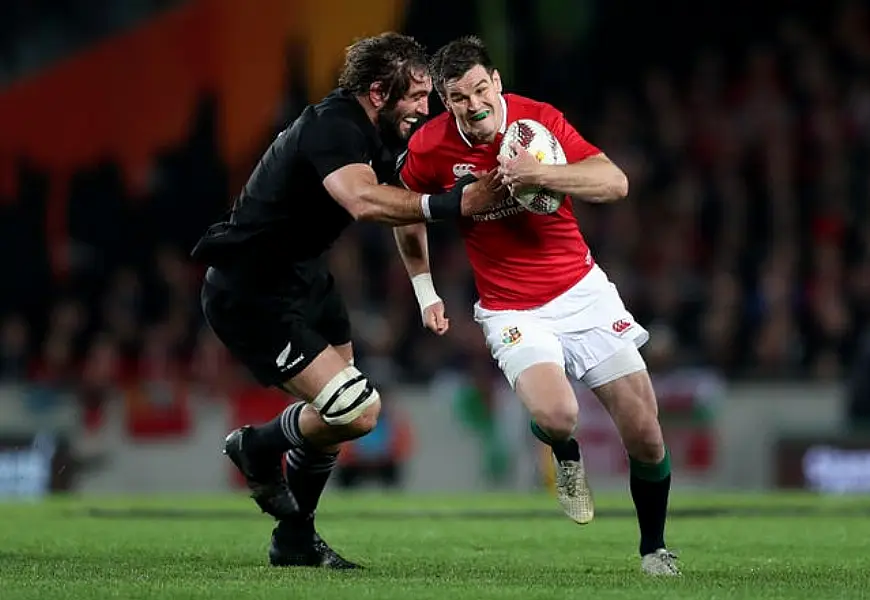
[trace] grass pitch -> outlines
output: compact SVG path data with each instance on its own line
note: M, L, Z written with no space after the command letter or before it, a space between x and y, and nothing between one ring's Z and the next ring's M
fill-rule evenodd
M595 522L582 528L562 517L553 498L546 496L479 495L442 497L365 494L349 496L327 495L318 517L320 532L336 550L368 567L358 572L330 572L318 569L277 569L268 567L265 553L272 524L246 497L57 499L33 504L0 503L0 600L100 599L195 599L212 600L249 598L415 600L548 599L568 598L609 599L835 599L870 598L870 501L866 498L823 498L807 495L713 496L674 492L668 544L680 555L684 575L678 579L652 579L639 572L636 525L627 493L598 497Z

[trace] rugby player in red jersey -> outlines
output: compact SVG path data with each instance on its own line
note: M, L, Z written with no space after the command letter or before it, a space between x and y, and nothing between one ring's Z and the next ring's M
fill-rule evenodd
M675 557L665 546L664 533L671 477L669 457L658 420L657 401L639 348L650 336L625 307L615 287L595 261L579 229L572 207L572 199L603 204L626 197L629 188L625 174L600 150L582 138L560 112L549 104L502 92L502 82L481 40L466 36L439 49L430 65L433 83L447 110L414 133L399 176L408 189L425 194L440 194L466 174L497 169L503 183L512 188L534 185L569 195L555 214L539 215L526 210L509 197L486 212L458 222L480 297L473 310L493 357L531 414L533 434L552 447L556 467L558 500L569 517L580 524L593 520L593 502L575 432L579 407L567 376L585 382L609 411L621 435L630 460L630 488L639 521L641 568L654 575L678 575ZM425 223L395 227L396 240L419 302L425 326L440 335L449 327L443 302L432 286ZM543 165L517 145L515 158L498 157L500 141L508 125L519 119L533 119L543 124L560 142L567 158L567 165Z

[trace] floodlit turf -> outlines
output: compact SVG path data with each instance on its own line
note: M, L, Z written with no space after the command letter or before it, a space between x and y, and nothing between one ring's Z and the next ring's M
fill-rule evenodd
M245 497L60 499L34 504L0 503L0 600L192 598L208 600L252 598L305 600L362 599L460 600L497 599L721 599L870 598L870 501L865 498L837 499L808 496L712 496L676 492L668 539L681 558L684 574L679 580L653 580L641 574L636 553L636 528L626 494L598 498L599 515L591 525L580 528L559 515L554 499L544 496L483 495L463 497L425 497L368 495L328 497L319 514L320 532L337 550L369 567L361 572L329 572L313 569L276 569L266 566L265 550L271 524ZM709 509L709 516L695 511L681 517L681 509ZM728 507L743 511L731 516L721 514Z

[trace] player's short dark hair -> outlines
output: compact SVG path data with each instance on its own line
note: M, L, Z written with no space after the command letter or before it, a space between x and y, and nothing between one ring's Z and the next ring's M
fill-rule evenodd
M438 49L430 61L429 68L434 86L439 93L444 94L447 82L454 79L460 78L467 72L478 65L483 66L491 76L495 68L486 46L479 37L469 35L456 39Z
M381 83L388 102L393 102L404 96L410 87L413 73L428 70L428 57L423 47L412 37L393 32L386 32L379 35L359 39L346 49L345 62L338 80L340 86L357 95L368 93L372 84L377 82Z

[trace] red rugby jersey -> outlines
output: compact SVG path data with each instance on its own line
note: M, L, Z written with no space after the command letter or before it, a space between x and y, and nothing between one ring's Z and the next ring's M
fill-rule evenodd
M571 288L589 272L593 265L591 253L579 229L573 210L571 198L567 197L557 212L549 215L538 215L527 211L510 198L483 214L461 219L459 223L482 306L491 310L521 310L541 306ZM539 121L554 134L561 144L569 163L578 162L602 151L583 139L559 111L550 105L513 94L505 94L502 100L506 119L492 144L471 145L459 129L455 119L446 111L425 124L410 140L407 157L401 172L402 181L411 190L424 193L440 193L452 187L457 179L472 171L489 170L496 167L499 145L508 124L523 118Z

